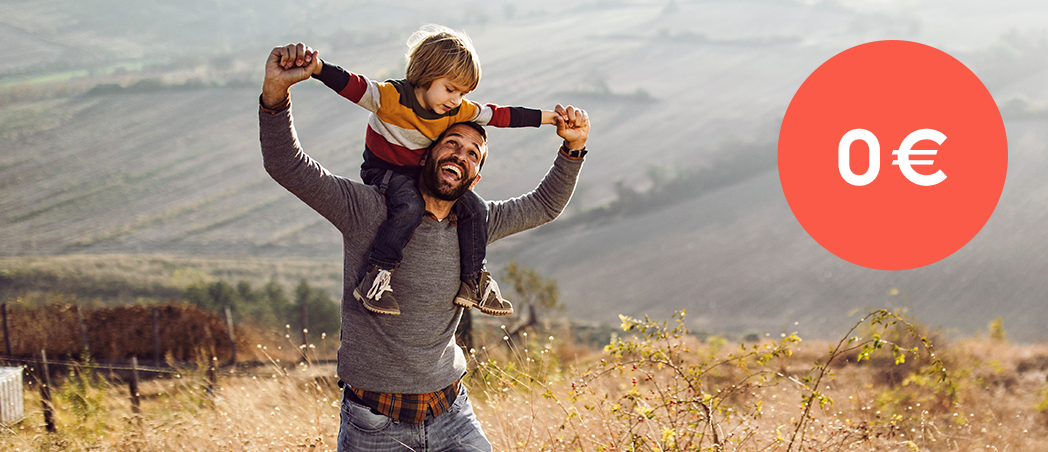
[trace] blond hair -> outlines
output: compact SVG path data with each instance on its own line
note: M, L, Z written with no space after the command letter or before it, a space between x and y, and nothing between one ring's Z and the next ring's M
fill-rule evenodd
M407 56L406 80L414 86L428 89L434 80L447 77L452 83L472 92L478 86L481 75L480 62L472 43L467 35L443 26L431 24L423 27L411 35L408 41L409 50Z

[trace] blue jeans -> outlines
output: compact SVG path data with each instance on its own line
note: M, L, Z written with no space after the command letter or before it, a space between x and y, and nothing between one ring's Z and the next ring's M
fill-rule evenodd
M480 424L468 399L465 385L460 385L460 391L455 401L449 409L437 417L428 414L423 423L419 424L397 421L384 415L373 413L370 408L358 404L347 399L344 394L351 389L347 386L344 390L341 405L341 422L338 435L337 452L363 451L367 452L415 451L419 452L458 451L470 452L481 451L490 452L493 448L484 435Z
M454 209L457 219L457 232L459 240L461 280L467 282L477 281L484 266L486 255L486 248L488 239L487 230L487 208L483 199L472 190L468 190L455 202Z
M382 224L372 246L368 263L387 270L394 270L402 260L404 248L423 218L425 211L425 205L417 186L417 178L411 175L378 168L371 168L360 171L363 180L367 185L380 186L384 181L386 185L384 194L387 206L387 218ZM454 209L457 219L457 233L459 239L461 280L468 282L475 281L479 278L486 256L487 232L487 210L483 200L471 190L467 190L455 203ZM386 179L386 171L390 176Z

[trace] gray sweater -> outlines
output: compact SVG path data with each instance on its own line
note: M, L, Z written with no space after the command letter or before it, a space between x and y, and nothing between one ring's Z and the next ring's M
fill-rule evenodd
M344 245L344 293L341 305L341 325L337 372L340 379L359 389L389 393L429 393L446 387L466 373L466 362L463 352L455 343L454 333L461 317L461 309L451 303L459 287L459 249L456 226L426 217L405 248L403 261L392 277L392 287L402 313L399 317L368 312L352 295L352 290L365 273L368 250L386 216L385 200L374 187L333 175L302 151L293 125L290 108L274 115L260 110L260 139L265 168L276 181L332 223L342 233ZM559 153L554 164L535 190L523 196L503 201L489 202L489 243L504 237L551 221L559 215L571 196L582 161L568 159Z

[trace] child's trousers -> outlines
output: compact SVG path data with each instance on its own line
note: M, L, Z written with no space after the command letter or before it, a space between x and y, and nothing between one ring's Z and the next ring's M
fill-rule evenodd
M361 177L366 184L379 187L386 200L387 208L387 218L382 224L372 246L368 263L387 270L394 270L402 260L404 248L425 214L425 204L418 189L416 176L379 168L361 169ZM456 218L459 243L461 277L463 281L469 282L477 280L484 265L487 241L487 209L483 200L471 190L467 190L456 202L453 208Z

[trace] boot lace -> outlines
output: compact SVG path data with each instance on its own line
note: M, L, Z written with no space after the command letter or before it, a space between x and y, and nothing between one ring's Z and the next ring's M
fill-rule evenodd
M392 292L391 281L391 272L380 268L367 294L367 298L377 300L381 299L382 294L387 291Z
M496 300L501 304L503 300L499 288L497 284L493 279L489 279L489 283L485 285L484 292L481 298L483 304L493 292L494 293Z

